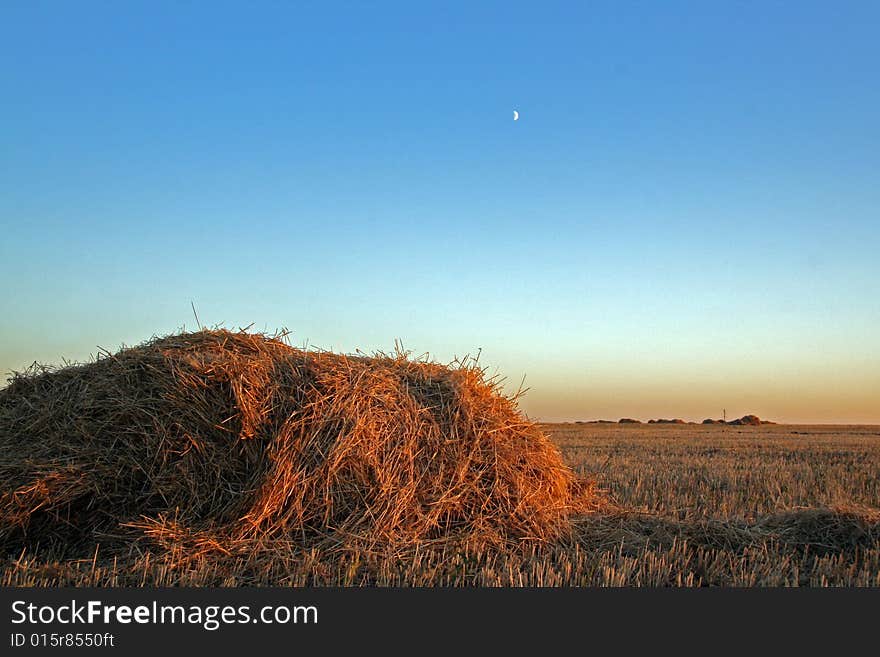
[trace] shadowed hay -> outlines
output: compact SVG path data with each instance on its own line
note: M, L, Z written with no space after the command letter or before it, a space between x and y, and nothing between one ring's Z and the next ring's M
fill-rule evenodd
M436 546L451 541L501 549L525 542L555 539L570 530L569 516L590 510L595 502L592 485L575 478L552 444L474 363L446 367L400 354L359 357L294 349L281 340L257 334L216 330L166 337L81 365L56 370L36 369L14 376L0 395L0 545L6 553L25 550L66 557L87 556L99 548L132 555L159 547L189 556L247 550L278 540L327 547L353 545L379 550L424 543Z

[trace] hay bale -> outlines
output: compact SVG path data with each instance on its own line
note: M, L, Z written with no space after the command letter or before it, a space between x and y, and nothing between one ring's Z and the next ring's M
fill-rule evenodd
M728 424L735 426L759 426L762 424L762 420L758 416L749 414L751 415L746 415L738 419L730 421Z
M0 545L7 553L36 547L66 556L144 540L168 548L188 540L203 550L284 537L304 546L352 541L378 546L459 539L485 545L554 538L568 529L568 516L591 508L592 486L576 478L551 443L474 363L445 366L399 354L357 357L295 349L275 337L217 330L170 336L92 362L56 370L38 368L14 376L0 394Z

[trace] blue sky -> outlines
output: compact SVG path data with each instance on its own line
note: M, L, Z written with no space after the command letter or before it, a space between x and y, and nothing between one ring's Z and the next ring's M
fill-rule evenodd
M204 324L292 330L292 341L340 351L390 349L395 341L443 360L482 349L481 361L516 385L526 375L525 411L544 420L677 416L689 419L748 412L787 421L880 422L880 16L876 2L452 3L118 3L6 2L0 15L0 368L5 374L36 361L55 363L193 326L192 301Z

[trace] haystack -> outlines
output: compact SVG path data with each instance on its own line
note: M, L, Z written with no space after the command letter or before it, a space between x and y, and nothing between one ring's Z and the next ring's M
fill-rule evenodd
M759 417L755 415L749 414L737 419L730 421L728 424L736 426L759 426L764 423Z
M592 488L566 468L556 448L475 363L446 366L400 354L363 357L294 349L281 339L255 334L217 330L183 334L154 340L86 364L56 369L37 368L14 376L0 394L0 546L6 554L44 549L66 558L101 550L168 547L186 540L222 551L224 546L284 538L305 546L356 541L374 546L462 540L471 544L500 546L552 539L567 531L569 517L592 507Z

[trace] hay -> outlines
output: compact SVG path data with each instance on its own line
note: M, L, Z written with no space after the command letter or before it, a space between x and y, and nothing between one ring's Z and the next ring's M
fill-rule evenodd
M737 419L728 422L729 425L736 426L759 426L764 423L759 417L755 415L749 414Z
M0 394L0 546L7 554L29 550L70 558L109 549L134 555L146 548L218 554L285 539L301 546L357 544L381 548L462 541L472 546L508 546L557 538L570 530L569 516L590 510L595 502L591 485L575 477L551 442L517 410L515 399L501 394L500 385L472 362L444 366L400 354L363 357L294 349L278 337L214 330L167 337L101 357L95 362L52 370L38 367L14 376Z

